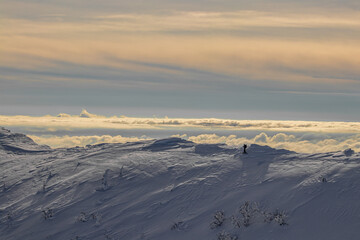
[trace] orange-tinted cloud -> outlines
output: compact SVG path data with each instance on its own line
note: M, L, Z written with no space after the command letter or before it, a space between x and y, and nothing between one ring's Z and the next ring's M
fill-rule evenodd
M360 75L360 61L358 57L360 50L358 30L360 26L360 16L356 14L321 15L285 14L278 16L274 13L250 11L239 12L173 12L165 15L147 14L128 14L91 16L85 20L77 19L70 21L51 21L16 19L2 19L8 27L0 33L1 66L25 69L36 69L50 67L56 67L57 61L87 65L93 65L140 72L153 72L161 74L169 74L182 75L188 69L231 76L232 81L237 78L253 81L260 80L301 83L336 84L345 89L351 89L359 83L356 76ZM279 33L281 29L285 31L300 32L298 34L286 36ZM299 34L305 29L313 32L312 36ZM333 39L324 39L323 34L332 33ZM349 36L349 31L354 34Z

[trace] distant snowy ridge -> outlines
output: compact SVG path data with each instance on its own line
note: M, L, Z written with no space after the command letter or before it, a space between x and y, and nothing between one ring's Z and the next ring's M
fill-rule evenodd
M2 127L0 127L0 149L8 150L16 152L43 151L51 150L49 149L51 148L45 145L39 145L35 143L32 139L23 134L17 133L12 133L8 130Z
M133 239L164 240L233 240L237 239L302 240L336 240L340 239L355 240L359 239L360 219L360 154L351 151L316 154L301 154L253 144L248 149L248 154L242 154L242 150L219 144L198 144L178 138L150 140L121 144L103 144L72 148L50 149L34 145L26 136L13 134L1 128L0 163L0 239L13 240L23 239L32 240L46 239L61 240ZM32 148L38 151L27 151Z

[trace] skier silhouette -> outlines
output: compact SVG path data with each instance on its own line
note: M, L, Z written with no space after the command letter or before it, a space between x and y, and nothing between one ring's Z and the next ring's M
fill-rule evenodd
M247 146L245 143L243 146L243 154L247 154L246 150Z

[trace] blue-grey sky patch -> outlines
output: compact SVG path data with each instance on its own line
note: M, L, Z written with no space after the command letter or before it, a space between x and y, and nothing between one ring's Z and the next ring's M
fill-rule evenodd
M108 116L116 112L148 117L156 114L189 117L223 117L237 119L331 120L354 121L359 120L360 62L358 57L360 53L360 2L351 0L315 1L275 0L271 1L259 0L250 1L238 0L198 0L194 1L144 0L123 1L63 0L40 1L36 0L3 0L0 12L0 19L7 27L0 32L0 114L19 114L40 115L56 112L50 109L77 111L82 108L93 109Z

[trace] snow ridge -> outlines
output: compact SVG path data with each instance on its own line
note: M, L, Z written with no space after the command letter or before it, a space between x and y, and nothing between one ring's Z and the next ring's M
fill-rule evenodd
M0 127L0 149L6 150L15 153L22 154L30 152L34 152L49 151L51 148L45 145L39 145L35 143L32 139L23 134L17 133L12 133L8 130L2 127Z
M249 154L242 154L242 150L219 144L197 144L178 138L140 141L135 143L90 145L85 147L50 149L38 146L23 134L11 134L7 129L0 128L0 239L14 240L19 239L35 240L42 239L66 240L75 239L152 239L157 240L210 239L272 239L277 240L300 239L353 240L358 239L360 224L360 177L360 157L359 153L339 152L320 154L302 154L252 144L247 150Z

